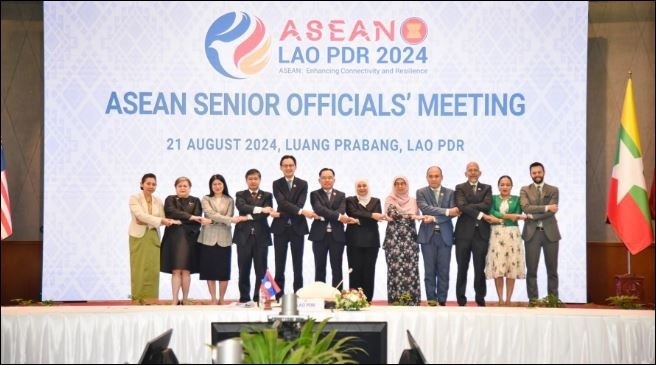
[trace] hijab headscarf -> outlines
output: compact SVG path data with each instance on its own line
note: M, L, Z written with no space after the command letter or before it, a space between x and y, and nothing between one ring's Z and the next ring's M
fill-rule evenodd
M417 208L416 199L409 196L409 183L408 179L404 176L396 176L393 180L393 184L391 193L386 197L385 204L385 212L387 212L388 207L392 205L396 206L399 211L403 213L412 214L416 214L418 209ZM406 188L408 190L403 193L397 193L394 183L398 180L403 180L406 184Z
M364 207L366 207L369 203L371 199L369 184L368 180L363 178L357 178L355 181L355 186L356 196L360 205ZM358 190L358 185L362 183L364 183L367 187L367 194L365 195L359 195Z

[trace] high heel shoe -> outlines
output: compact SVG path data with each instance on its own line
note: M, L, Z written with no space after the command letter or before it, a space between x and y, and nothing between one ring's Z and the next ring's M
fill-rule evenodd
M177 305L184 305L184 302L182 300L178 300Z

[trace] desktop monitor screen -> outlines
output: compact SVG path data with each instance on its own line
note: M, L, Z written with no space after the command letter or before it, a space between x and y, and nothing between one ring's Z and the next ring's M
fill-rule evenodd
M349 344L364 349L367 353L357 352L352 355L354 360L361 364L387 364L387 322L327 322L323 332L327 333L333 330L337 330L335 341L347 336L357 337ZM261 322L213 322L211 325L211 336L213 344L230 338L239 337L241 329L251 327L259 328L264 327L271 327L273 323Z
M412 364L425 364L427 363L424 355L421 349L418 344L414 338L411 334L409 330L406 330L407 334L408 341L410 345L411 349Z
M151 364L178 363L173 352L168 349L168 346L172 336L172 328L163 333L149 341L148 341L138 364Z

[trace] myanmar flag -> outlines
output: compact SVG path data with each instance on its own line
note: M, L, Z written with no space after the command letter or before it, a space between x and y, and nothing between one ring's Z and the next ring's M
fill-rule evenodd
M626 91L622 113L616 153L609 190L607 206L607 219L633 256L646 248L653 242L653 236L651 225L651 219L646 187L643 171L642 154L635 111L635 105L632 87L632 81L629 77Z

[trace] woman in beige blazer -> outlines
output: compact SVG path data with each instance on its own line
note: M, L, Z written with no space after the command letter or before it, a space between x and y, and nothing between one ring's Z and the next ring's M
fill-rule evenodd
M247 217L234 216L234 200L230 197L225 179L221 174L214 174L209 181L209 194L203 197L201 203L205 218L211 219L212 223L203 227L198 239L200 246L200 254L199 271L201 280L206 280L211 298L211 304L225 304L224 299L230 277L232 246L231 223L236 223ZM216 280L219 280L219 298L216 297Z
M153 195L157 185L156 176L151 173L146 173L141 180L140 187L142 191L129 197L129 206L131 214L131 221L129 227L130 262L131 278L131 296L134 300L145 299L158 299L160 259L160 244L159 227L163 225L180 224L174 220L165 218L162 200Z

